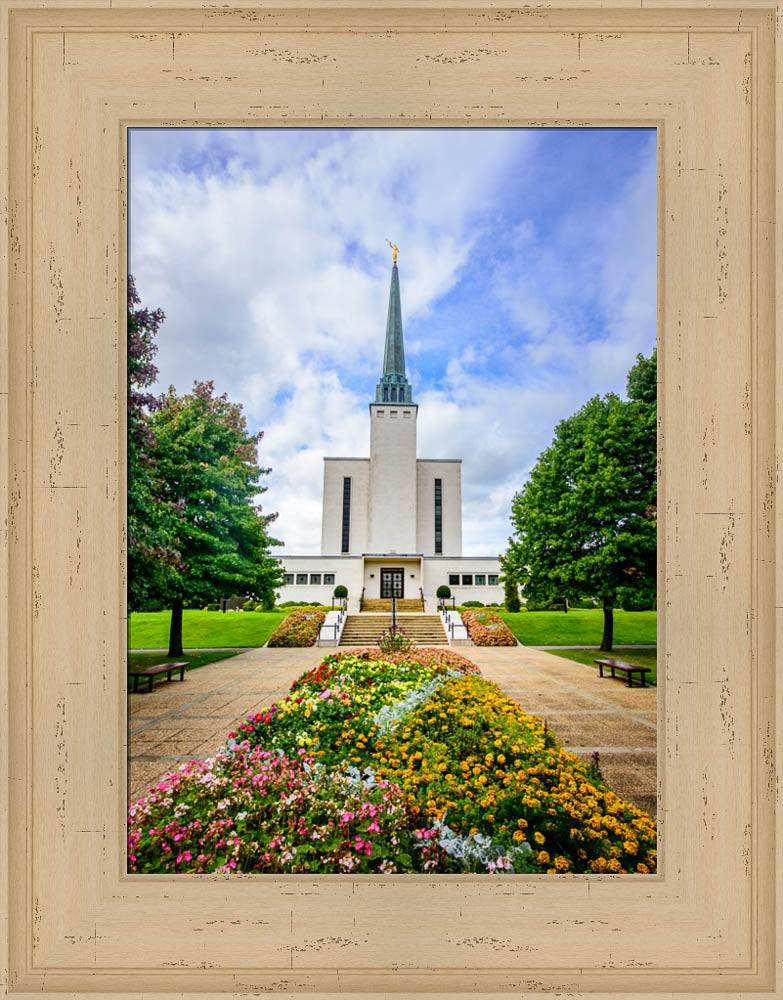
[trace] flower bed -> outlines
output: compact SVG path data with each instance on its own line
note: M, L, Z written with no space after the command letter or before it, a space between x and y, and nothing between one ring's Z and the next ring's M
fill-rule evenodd
M267 871L271 872L434 871L654 872L656 832L652 818L611 792L595 767L562 750L539 718L527 714L464 658L447 650L417 650L380 657L378 649L333 654L294 682L288 695L266 711L246 718L216 760L184 765L130 810L129 854L133 871Z
M314 609L294 611L287 615L269 638L267 645L273 647L306 647L314 645L325 620L324 612Z
M487 609L479 610L465 610L461 612L462 619L467 628L468 634L475 646L514 646L518 644L516 638L497 613Z
M378 776L396 783L415 800L421 814L433 822L445 816L455 833L490 835L508 844L530 840L537 861L545 871L644 872L655 870L656 829L652 818L611 791L592 768L561 748L539 718L527 714L495 685L482 678L471 677L447 682L424 703L388 738L377 740L369 756Z
M345 658L368 660L380 660L397 664L404 663L429 667L436 666L450 667L462 673L479 675L480 671L478 667L464 656L450 650L436 647L418 647L409 651L383 653L376 647L353 649L349 652L331 654L325 658L324 663L333 664Z
M216 758L184 765L181 771L167 776L148 796L130 808L128 850L130 872L264 872L268 873L331 872L383 873L448 869L449 859L429 830L420 828L401 790L381 781L368 788L359 778L347 773L331 774L301 758L292 760L259 748L222 751Z

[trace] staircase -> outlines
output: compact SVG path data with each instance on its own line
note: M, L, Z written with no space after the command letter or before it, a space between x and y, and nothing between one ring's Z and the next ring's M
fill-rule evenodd
M373 647L377 645L378 637L390 628L390 614L364 613L347 616L340 641L340 646ZM397 614L397 627L417 646L447 645L447 638L439 616L422 614Z
M390 615L391 611L391 599L362 599L360 611L364 612L377 613L385 613ZM424 612L424 607L421 599L411 599L397 598L397 609L398 615L401 613L409 613Z

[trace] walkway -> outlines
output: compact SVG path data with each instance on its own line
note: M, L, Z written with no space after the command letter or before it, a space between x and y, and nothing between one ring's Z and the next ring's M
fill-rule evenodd
M656 815L656 688L628 688L625 682L600 677L595 669L535 649L520 647L466 647L458 650L478 665L485 677L497 683L529 712L544 718L563 746L588 761L597 748L606 782L620 795ZM329 649L279 649L259 648L187 673L185 682L158 682L151 693L129 694L129 798L138 798L161 777L184 761L210 756L247 715L260 711L285 695L295 677L319 662Z

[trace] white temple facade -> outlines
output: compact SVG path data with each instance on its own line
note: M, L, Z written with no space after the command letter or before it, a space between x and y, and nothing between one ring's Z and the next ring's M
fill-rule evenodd
M461 459L422 459L417 456L417 408L405 371L398 268L395 257L391 280L383 374L376 388L376 399L370 403L370 457L325 457L320 556L282 555L285 576L279 599L330 602L336 585L344 585L348 591L349 610L359 611L361 600L385 598L422 599L427 612L435 610L437 588L447 584L458 603L475 599L485 604L503 602L503 589L499 582L500 566L498 556L462 556Z

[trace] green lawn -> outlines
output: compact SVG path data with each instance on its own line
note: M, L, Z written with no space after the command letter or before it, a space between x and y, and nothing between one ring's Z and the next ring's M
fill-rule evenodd
M264 645L269 636L286 615L286 611L264 612L210 612L185 610L183 614L183 645L184 649L224 647L256 647ZM129 649L168 649L170 611L145 613L133 613L130 620Z
M129 652L128 657L128 667L136 669L166 662L187 662L186 672L207 664L235 656L237 652L225 650L216 650L211 652L187 653L180 657L169 657L159 652Z
M646 675L646 684L657 685L657 651L652 649L631 650L627 649L617 649L610 653L602 653L599 648L589 649L552 650L548 651L556 655L591 666L598 670L597 666L593 661L597 658L611 658L628 661L636 665L651 668L651 672ZM633 683L638 685L639 677L635 674ZM625 679L625 674L616 675Z
M600 646L603 628L603 613L601 609L591 610L572 609L567 613L550 611L510 613L500 610L500 616L523 645L577 645ZM656 631L657 611L631 612L616 610L614 614L614 644L654 644L657 640Z

